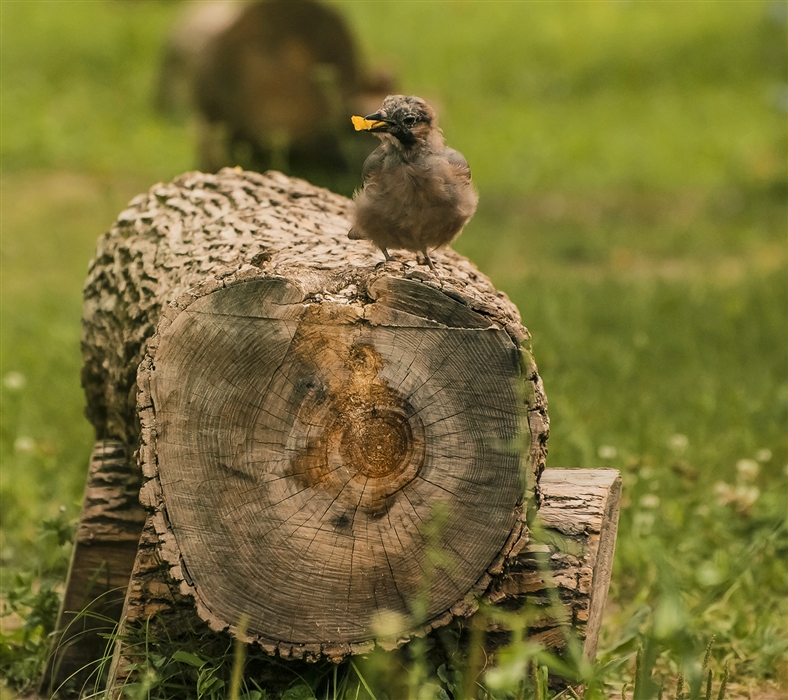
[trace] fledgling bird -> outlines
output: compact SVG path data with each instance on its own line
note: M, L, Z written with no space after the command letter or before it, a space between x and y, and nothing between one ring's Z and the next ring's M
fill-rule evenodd
M431 268L435 269L427 251L446 245L459 235L476 210L478 195L471 181L470 167L460 152L446 146L433 108L417 96L390 95L384 99L381 110L364 118L354 116L353 121L356 130L367 130L379 137L382 143L366 160L363 167L363 188L355 194L351 215L352 227L348 234L350 239L368 239L381 249L387 261L391 259L387 249L396 248L422 253Z

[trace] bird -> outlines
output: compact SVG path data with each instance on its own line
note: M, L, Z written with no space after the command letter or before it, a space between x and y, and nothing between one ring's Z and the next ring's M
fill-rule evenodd
M350 213L351 226L348 236L352 240L366 239L381 249L386 261L390 261L389 248L402 249L423 254L427 264L436 271L428 251L447 245L458 236L476 211L478 194L472 182L469 165L462 154L446 145L441 131L438 127L436 111L418 96L390 95L384 99L380 110L365 117L351 117L355 129L369 131L380 139L381 143L367 158L362 168L363 186L356 191Z

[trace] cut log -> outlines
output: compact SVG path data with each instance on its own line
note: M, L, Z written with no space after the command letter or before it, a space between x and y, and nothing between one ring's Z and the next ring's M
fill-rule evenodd
M319 648L333 658L374 637L374 623L380 613L393 611L408 617L419 596L428 596L427 612L417 627L426 629L468 612L522 528L523 473L533 482L543 463L546 432L543 395L531 360L523 366L519 343L527 337L514 309L468 262L448 251L438 276L410 264L379 265L376 250L347 241L347 220L326 218L326 205L348 202L305 185L272 177L257 179L256 197L244 212L255 222L255 244L248 253L265 256L267 263L197 284L165 312L139 371L142 469L148 479L142 501L157 512L154 522L171 575L195 600L199 615L215 629L233 628L242 616L248 618L246 638L277 647ZM232 184L240 195L251 176L225 171L222 178L200 177L202 186ZM430 573L429 590L423 590L429 547L446 550L447 562ZM229 229L241 214L237 204L228 211L210 211L208 220L223 219ZM530 385L530 406L522 406L520 381ZM163 216L180 211L167 199L161 208ZM533 452L521 466L523 436ZM535 417L535 440L528 426L528 408ZM441 523L431 539L428 531L437 517ZM274 227L263 222L271 214L279 219ZM208 221L188 225L199 233ZM299 226L286 235L288 219Z
M545 395L516 308L469 262L450 250L435 252L436 273L404 254L385 264L371 244L347 240L349 201L299 180L227 169L213 176L193 172L134 199L99 245L85 289L83 382L88 399L87 412L100 440L116 440L129 455L137 451L145 482L141 496L149 513L123 615L131 622L176 608L190 610L214 629L235 632L242 616L247 620L245 638L284 658L337 659L372 648L377 614L394 610L409 620L398 641L473 614L481 597L510 607L535 591L533 578L520 574L534 565L523 508L539 502L548 430ZM613 481L567 508L566 527L578 538L570 562L577 587L558 586L591 653L609 575L609 545L615 536L614 504L591 524L580 505L598 514L600 503L615 504ZM138 505L126 504L137 533L141 528ZM413 620L414 603L427 597L427 612ZM133 459L124 464L129 478L141 478ZM79 581L72 575L66 597Z
M273 167L349 194L360 185L361 164L377 144L376 138L356 135L350 125L351 114L368 114L378 109L384 97L394 91L394 79L383 70L368 75L351 29L339 8L313 0L267 0L238 6L234 19L223 24L213 21L217 13L211 3L200 2L174 31L169 42L171 48L162 82L177 89L177 82L165 77L179 67L190 67L194 94L199 111L200 169L211 171L238 164L259 172ZM213 35L195 53L195 39L206 33L195 31L204 15Z

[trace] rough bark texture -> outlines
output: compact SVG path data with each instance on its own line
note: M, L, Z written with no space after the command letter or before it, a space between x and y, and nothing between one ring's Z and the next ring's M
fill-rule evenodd
M95 444L90 463L80 520L68 575L68 584L59 615L57 628L60 632L53 640L52 652L43 680L43 690L50 693L65 683L70 687L80 687L94 671L93 662L104 654L108 642L102 635L113 633L112 620L119 619L127 586L137 552L138 541L145 514L139 503L140 476L138 470L130 468L129 456L125 444L119 441L101 440Z
M347 240L349 199L274 172L263 175L226 168L215 175L189 173L168 184L159 184L133 199L109 232L101 238L86 281L83 317L83 384L88 399L86 412L100 438L115 438L133 446L138 442L139 426L136 416L136 372L164 310L170 320L195 298L186 291L200 284L223 286L230 279L298 276L300 289L318 303L342 291L344 302L366 297L366 286L381 278L411 280L459 302L460 306L494 320L518 344L527 344L529 337L516 308L468 260L448 249L434 253L438 275L419 265L411 254L396 254L396 262L380 265L380 253L369 242ZM526 348L523 371L527 384L528 425L530 430L530 462L536 474L543 468L548 430L546 402L536 367Z

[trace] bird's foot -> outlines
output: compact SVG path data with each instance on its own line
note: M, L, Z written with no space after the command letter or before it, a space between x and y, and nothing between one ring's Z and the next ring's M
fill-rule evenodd
M380 247L380 248L384 255L384 260L379 262L374 266L377 268L382 267L394 260L385 247Z
M437 273L437 270L434 264L426 250L421 252L424 256L424 262L430 267L433 272Z

